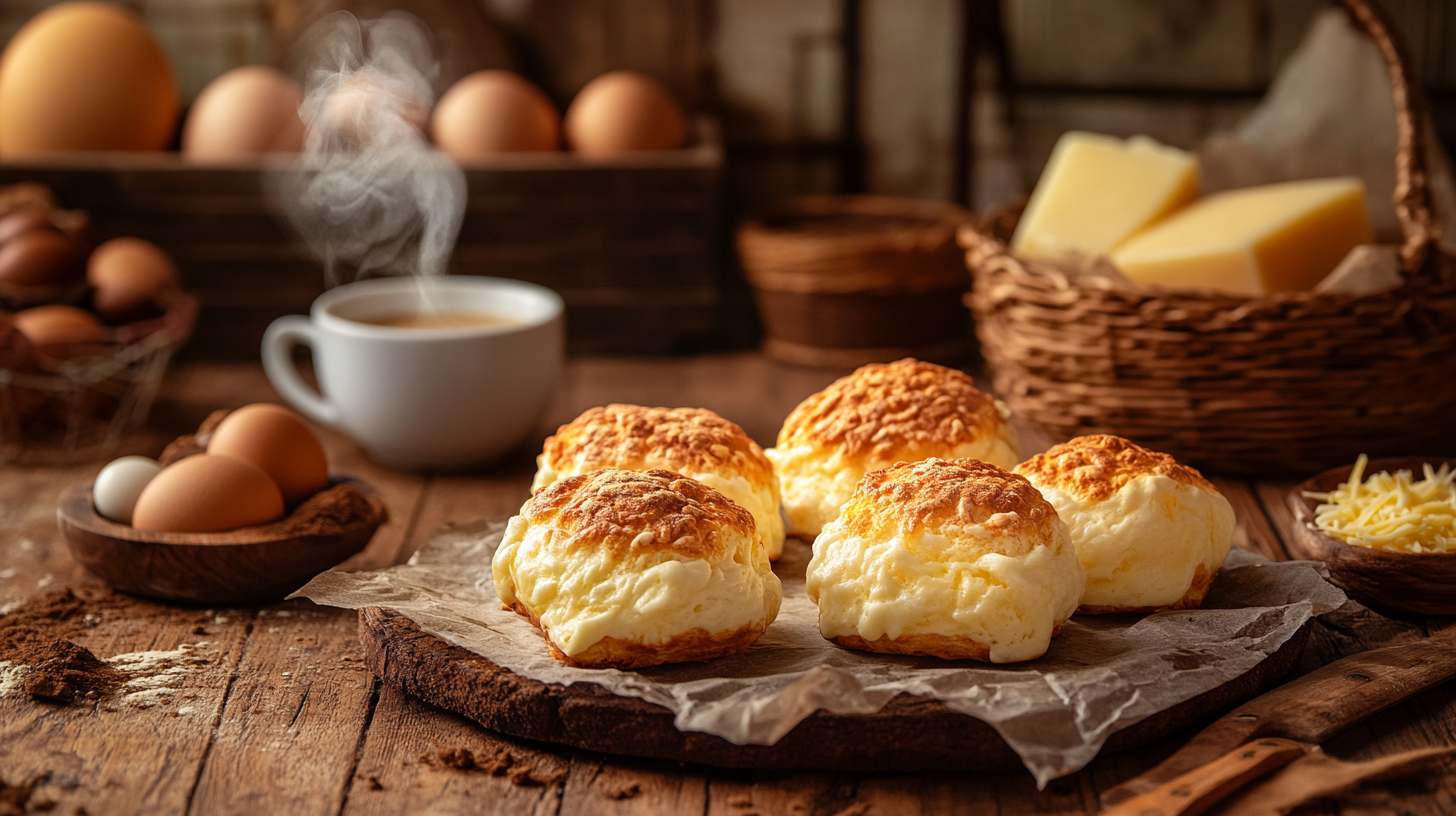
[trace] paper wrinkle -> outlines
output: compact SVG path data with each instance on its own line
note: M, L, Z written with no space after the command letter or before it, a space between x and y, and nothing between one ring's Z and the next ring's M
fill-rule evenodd
M1312 617L1342 606L1346 596L1323 579L1323 565L1316 562L1273 563L1244 550L1234 549L1210 589L1204 608L1137 617L1130 615L1076 616L1067 623L1044 657L1028 663L1002 665L856 652L838 647L819 636L816 609L804 590L803 571L809 548L794 538L776 568L785 586L781 614L764 636L744 653L704 663L677 664L636 671L577 669L557 663L530 622L501 607L490 580L490 558L505 529L504 521L443 528L409 563L374 572L325 572L295 594L321 604L349 608L376 606L394 609L430 632L524 677L555 684L596 683L619 695L643 699L673 711L678 729L713 734L735 744L771 745L816 710L845 714L874 713L899 693L927 697L992 725L1042 785L1088 764L1111 734L1244 674L1277 650Z

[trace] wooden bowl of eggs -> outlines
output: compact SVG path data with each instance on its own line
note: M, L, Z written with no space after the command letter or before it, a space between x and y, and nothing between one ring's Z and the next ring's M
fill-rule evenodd
M106 465L94 481L73 486L62 495L57 512L59 527L72 554L86 568L121 591L162 600L202 604L260 603L280 600L318 574L362 551L389 513L381 497L364 482L346 477L330 477L323 448L304 421L286 408L262 403L210 416L196 434L174 441L159 461L127 456Z
M1286 498L1294 517L1288 547L1294 557L1326 562L1331 580L1355 599L1382 613L1409 616L1456 616L1456 470L1456 461L1445 457L1409 457L1368 460L1363 456L1353 465L1327 470L1292 489Z

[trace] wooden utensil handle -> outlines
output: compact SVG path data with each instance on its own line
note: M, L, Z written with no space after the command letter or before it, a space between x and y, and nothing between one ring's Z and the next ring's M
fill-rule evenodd
M1249 782L1291 762L1304 754L1306 749L1304 744L1280 738L1265 738L1243 745L1207 764L1186 773L1154 789L1102 811L1102 816L1197 816Z
M1101 799L1106 806L1113 806L1193 771L1238 746L1257 738L1280 736L1316 745L1343 729L1456 675L1456 627L1451 627L1421 640L1347 656L1248 702L1211 724L1158 766L1103 793Z

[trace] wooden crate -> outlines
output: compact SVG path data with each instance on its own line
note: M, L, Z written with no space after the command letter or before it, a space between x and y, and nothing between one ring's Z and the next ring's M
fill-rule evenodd
M567 305L570 350L580 353L668 353L712 346L719 330L725 229L722 201L723 153L714 137L691 149L640 154L611 160L588 160L568 153L501 158L465 167L469 201L450 269L454 273L516 278L548 286L561 294ZM32 180L49 186L64 206L89 210L99 239L128 234L153 240L174 255L188 287L200 296L203 308L188 356L215 359L255 359L265 326L281 314L303 314L325 287L323 269L271 202L269 190L288 164L271 161L221 166L190 165L175 153L74 155L0 163L0 185Z

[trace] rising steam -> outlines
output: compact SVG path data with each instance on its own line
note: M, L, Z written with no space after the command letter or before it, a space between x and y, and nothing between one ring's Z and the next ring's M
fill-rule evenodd
M464 176L455 164L432 148L422 130L433 101L433 82L438 72L430 37L420 22L406 14L394 12L375 20L360 21L348 12L335 12L317 23L305 42L310 61L301 115L307 130L301 170L287 175L279 192L284 212L324 265L328 286L375 275L443 274L462 221L466 192Z

